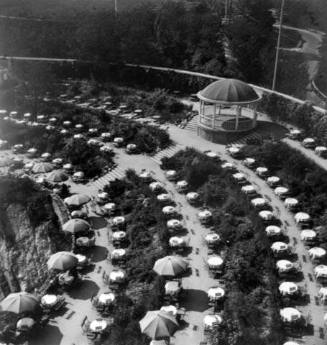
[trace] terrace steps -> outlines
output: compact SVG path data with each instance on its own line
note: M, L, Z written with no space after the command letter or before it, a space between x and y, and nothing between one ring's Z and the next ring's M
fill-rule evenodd
M125 174L125 170L118 166L103 176L96 180L92 182L92 185L96 187L98 189L103 189L104 186L108 184L112 181L116 179L121 179L123 178Z
M173 144L166 148L167 149L162 150L156 154L152 157L150 158L153 160L157 163L160 164L163 157L167 157L169 158L171 157L179 151L183 149L184 147L181 145L173 143Z

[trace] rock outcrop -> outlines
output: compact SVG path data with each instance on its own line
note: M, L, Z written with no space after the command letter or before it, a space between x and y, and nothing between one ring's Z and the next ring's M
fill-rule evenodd
M27 291L33 291L36 289L42 289L47 283L49 275L46 264L47 260L52 253L61 250L70 250L71 245L70 240L65 237L61 229L61 221L66 218L67 214L61 214L65 209L60 203L60 198L56 198L55 203L49 192L40 188L27 178L22 178L8 177L0 177L0 298L2 298L11 292L23 289Z

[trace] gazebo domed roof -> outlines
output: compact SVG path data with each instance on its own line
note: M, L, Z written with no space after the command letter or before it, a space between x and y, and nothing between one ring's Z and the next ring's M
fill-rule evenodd
M198 92L197 97L202 100L210 103L233 104L245 104L254 102L259 100L260 96L256 93L254 89L246 83L236 79L222 79L224 80L219 80L212 83L202 90Z

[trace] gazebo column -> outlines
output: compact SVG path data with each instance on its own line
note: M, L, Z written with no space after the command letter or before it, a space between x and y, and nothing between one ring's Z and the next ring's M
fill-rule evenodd
M236 117L235 126L235 130L238 130L239 122L239 118L241 115L241 108L240 106L236 106Z
M257 122L257 118L258 114L256 109L254 109L253 112L253 124L252 122L253 126L254 127L255 127Z
M213 111L213 129L215 129L216 116L216 112L217 108L215 103L213 107L214 108Z

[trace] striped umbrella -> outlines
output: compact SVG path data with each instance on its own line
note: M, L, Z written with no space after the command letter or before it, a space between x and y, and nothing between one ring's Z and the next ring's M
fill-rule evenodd
M77 263L78 265L78 260L74 254L66 251L61 251L51 255L47 262L47 267L48 265L49 270L53 269L61 271L66 271L72 268L76 267Z
M35 296L29 293L22 291L24 292L13 293L9 294L0 304L0 308L2 311L6 311L11 312L18 314L26 312L34 312L39 306L39 299Z
M162 310L157 310L155 311L148 311L144 318L139 322L141 330L141 332L147 335L152 339L161 339L169 337L176 331L178 327L178 323L175 317L170 313L166 312Z
M86 221L82 219L76 218L75 219L71 219L68 221L63 225L63 229L65 232L69 232L74 234L80 232L84 231L88 231L90 228L90 224Z
M188 262L183 259L183 258L176 256L167 256L165 257L160 259L155 262L153 269L157 274L164 276L175 276L182 273L186 271L188 267Z
M47 173L53 170L54 169L54 165L50 163L46 162L38 162L40 163L35 163L32 169L33 173Z
M64 171L60 170L58 171L54 171L49 174L47 179L52 182L62 182L67 180L68 178L68 176Z
M65 199L64 201L67 205L72 206L80 206L90 201L91 199L88 195L84 194L75 194Z

